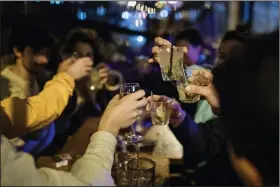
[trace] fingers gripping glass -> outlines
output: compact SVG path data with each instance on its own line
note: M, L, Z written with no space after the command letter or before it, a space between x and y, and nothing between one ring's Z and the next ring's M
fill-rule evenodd
M191 94L186 92L185 89L187 86L193 84L188 79L192 76L192 72L195 68L188 67L186 71L186 77L181 77L176 81L177 91L178 89L179 100L184 103L195 103L199 101L200 99L200 95L196 94ZM196 85L195 83L194 85Z
M163 81L168 81L177 80L179 76L180 77L186 76L185 75L183 65L184 52L182 47L168 46L161 46L159 52L158 56L160 63L159 63L161 70L162 77Z
M87 86L91 92L92 91L93 91L97 89L98 90L102 89L101 81L99 77L99 74L98 69L94 68L92 68L92 70L89 76L88 83L87 81ZM74 52L72 55L72 57L73 61L74 61L79 58L87 57L89 56L84 56L78 53L79 52Z
M120 96L121 98L125 97L125 96L135 92L139 90L140 90L140 85L137 83L125 83L121 85L120 92ZM143 140L143 136L135 133L134 124L132 124L131 127L131 131L127 134L124 135L124 139L122 141L127 144L135 143L139 142ZM124 115L126 115L125 113Z
M153 126L154 125L167 125L169 124L170 116L171 112L169 108L169 105L173 105L170 103L173 101L152 101L154 100L150 101L150 113Z

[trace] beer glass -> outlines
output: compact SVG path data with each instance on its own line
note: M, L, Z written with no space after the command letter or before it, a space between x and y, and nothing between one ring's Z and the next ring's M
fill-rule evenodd
M184 103L195 103L199 101L200 99L200 95L196 94L190 94L185 91L186 86L188 86L190 84L188 80L192 75L192 71L195 69L191 67L188 67L186 70L186 76L179 77L177 81L176 80L177 91L178 89L179 100L183 102Z
M183 47L172 46L173 47L173 51L170 46L161 46L159 50L159 54L158 54L160 69L161 69L162 79L165 81L171 81L176 80L179 78L177 77L185 76L183 65L184 54Z
M134 187L153 187L155 182L155 171L156 163L152 160L148 158L136 158L134 159L130 159L127 164L128 176L128 182L129 186Z

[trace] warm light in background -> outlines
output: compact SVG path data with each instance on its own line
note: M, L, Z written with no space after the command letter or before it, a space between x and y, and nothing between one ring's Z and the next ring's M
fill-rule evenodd
M172 5L177 4L177 1L167 1L167 3Z
M127 6L132 7L136 6L136 1L129 1L127 5Z

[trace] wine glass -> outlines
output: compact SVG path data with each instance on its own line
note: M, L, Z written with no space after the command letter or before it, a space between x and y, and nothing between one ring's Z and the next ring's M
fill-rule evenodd
M121 85L120 90L120 96L121 98L125 97L125 96L135 92L139 90L140 90L140 85L137 83L125 83ZM132 124L131 127L131 131L127 134L124 135L124 139L122 141L126 144L130 144L137 143L143 140L143 136L135 133L134 126L134 124ZM124 115L126 115L125 113Z

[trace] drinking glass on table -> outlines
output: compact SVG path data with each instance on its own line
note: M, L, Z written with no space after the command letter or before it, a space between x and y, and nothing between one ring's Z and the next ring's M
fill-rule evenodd
M199 101L200 99L200 95L196 94L190 94L185 91L186 86L190 84L188 80L192 75L192 71L195 69L191 67L188 67L186 70L186 76L181 77L176 81L177 91L178 89L179 100L183 102L184 103L195 103Z
M144 158L140 157L142 158L136 158L130 159L127 163L128 178L128 182L129 186L136 187L153 187L155 182L155 173L156 163L152 160L148 158Z
M115 157L114 162L116 170L116 176L115 181L116 179L116 185L119 187L124 187L128 186L128 175L127 164L129 160L133 158L137 158L137 154L132 152L115 152Z
M120 92L120 96L121 98L126 96L139 90L140 90L140 85L137 83L125 83L121 85ZM127 134L124 135L124 139L121 141L124 141L126 144L137 143L143 140L143 136L135 133L134 124L132 124L131 127L131 131ZM124 115L126 115L125 113Z

